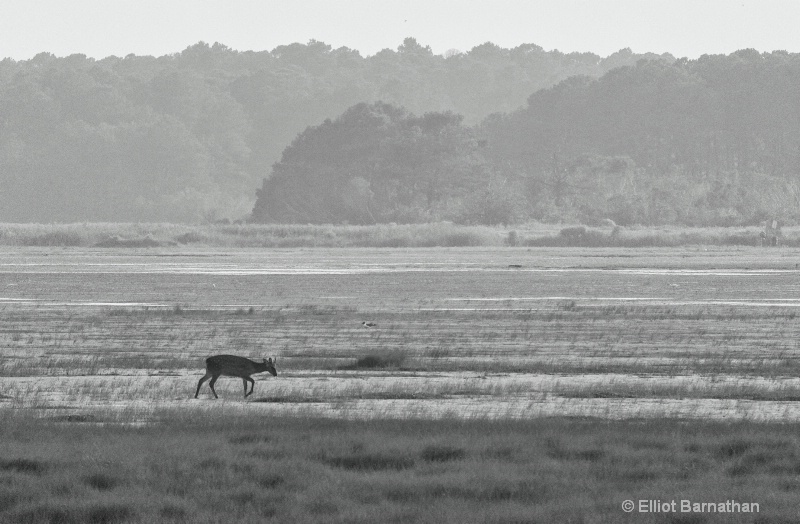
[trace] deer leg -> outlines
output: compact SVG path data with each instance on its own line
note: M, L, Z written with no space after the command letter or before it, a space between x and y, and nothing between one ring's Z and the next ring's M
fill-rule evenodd
M198 398L199 392L202 385L207 380L213 376L209 373L205 373L207 374L204 376L199 380L195 396L194 398ZM213 392L213 387L212 390Z
M218 398L214 388L214 385L219 377L219 375L217 375L212 377L210 383L209 381L209 386L213 393L215 398Z
M243 379L245 390L245 398L252 394L253 392L254 385L254 381L251 377L247 377ZM247 382L248 380L251 384L250 392L248 394L247 391Z

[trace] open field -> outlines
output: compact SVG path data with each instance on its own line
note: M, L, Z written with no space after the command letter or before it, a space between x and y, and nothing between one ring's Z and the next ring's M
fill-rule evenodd
M482 521L667 522L681 514L623 514L621 500L645 498L760 502L762 522L797 521L800 405L800 249L736 247L624 248L234 249L190 249L184 246L148 249L58 248L8 248L0 253L0 414L5 447L0 453L0 520L71 522L153 521L217 522L229 513L246 522L268 517L291 521L374 521L378 516L399 521ZM254 395L244 401L239 379L220 378L215 401L206 386L193 398L205 357L216 352L277 359L278 377L257 375Z

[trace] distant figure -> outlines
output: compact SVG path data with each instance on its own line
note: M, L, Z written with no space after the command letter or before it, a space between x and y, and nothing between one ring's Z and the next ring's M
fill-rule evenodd
M275 361L272 357L260 363L242 357L230 355L216 355L206 359L206 374L199 380L195 396L197 399L202 384L210 378L209 386L216 399L218 397L213 387L220 375L242 378L244 386L244 396L245 398L252 394L254 386L254 381L251 377L252 374L267 371L277 377L277 372L274 366ZM247 391L247 385L248 381L251 385L249 394Z
M362 327L367 328L372 328L377 327L377 324L373 322L368 322L364 321L363 323L362 321Z
M765 221L763 230L760 234L761 242L762 246L778 246L782 237L782 221L776 219Z

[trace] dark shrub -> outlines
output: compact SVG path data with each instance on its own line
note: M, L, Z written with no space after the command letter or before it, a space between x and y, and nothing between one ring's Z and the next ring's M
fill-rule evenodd
M444 462L456 460L460 460L466 457L466 451L461 448L456 448L451 446L441 445L431 445L426 447L422 450L421 455L422 459L429 462Z
M0 470L15 471L15 472L35 474L41 474L45 469L45 465L38 461L18 458L20 459L0 460Z
M414 460L410 458L395 455L375 454L355 454L353 455L330 458L326 462L332 466L350 470L372 471L387 470L400 470L410 468L414 466Z

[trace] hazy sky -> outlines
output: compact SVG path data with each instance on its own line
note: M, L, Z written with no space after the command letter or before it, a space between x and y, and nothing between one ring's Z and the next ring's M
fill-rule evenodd
M533 42L546 50L589 51L605 56L628 46L635 52L669 52L678 57L695 58L703 54L727 53L744 48L800 52L800 0L352 0L0 0L0 56L22 60L44 51L60 56L79 53L98 58L131 54L160 56L180 51L202 40L208 43L220 42L235 50L270 50L280 45L317 39L337 48L343 46L359 50L364 57L385 48L396 49L408 35L439 54L451 49L466 51L488 40L505 48Z

